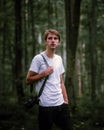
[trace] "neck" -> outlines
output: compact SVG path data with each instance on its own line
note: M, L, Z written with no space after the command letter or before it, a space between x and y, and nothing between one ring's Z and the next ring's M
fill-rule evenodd
M55 50L47 50L46 48L45 52L46 54L49 58L53 58L55 53Z

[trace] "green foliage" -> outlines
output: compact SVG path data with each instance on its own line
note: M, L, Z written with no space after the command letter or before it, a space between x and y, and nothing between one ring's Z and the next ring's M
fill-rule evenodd
M74 121L75 127L86 128L90 128L88 127L93 128L97 127L99 128L104 127L104 105L103 100L104 102L104 96L100 97L102 98L97 99L94 101L92 101L88 95L87 96L83 96L85 97L79 99L77 103L76 113L75 113L74 117Z
M97 61L96 65L97 69L96 77L97 77L96 93L97 93L95 102L90 99L90 95L85 95L91 92L91 72L90 63L89 58L90 60L89 45L89 31L90 27L89 23L91 19L90 13L91 7L91 0L83 0L81 5L80 24L79 31L79 35L78 39L79 39L78 47L79 47L76 53L80 57L79 59L81 70L80 69L82 88L82 95L84 96L77 100L77 104L76 113L73 114L73 118L74 126L75 130L80 128L82 129L86 128L89 130L91 126L96 126L103 127L104 121L104 80L104 73L103 68L104 56L103 52L104 48L103 40L104 34L104 3L102 0L98 0L97 9L97 20L96 27L97 25L96 48L96 53ZM15 83L14 76L16 70L14 68L14 62L19 59L15 59L14 45L15 43L15 13L14 9L15 9L13 0L9 1L5 1L1 0L0 3L0 17L1 21L0 26L1 33L0 38L0 79L0 118L1 116L0 123L0 130L21 130L23 126L24 130L32 130L36 129L38 124L37 119L37 115L38 111L37 107L35 107L29 111L26 111L23 106L17 103L17 99ZM22 18L22 41L21 46L23 54L22 61L22 67L21 80L22 80L26 97L26 99L29 94L29 87L25 85L25 81L26 74L32 58L32 53L37 53L41 50L43 50L43 44L39 44L38 38L40 34L42 36L44 30L48 28L55 28L59 30L61 34L62 48L59 48L59 53L63 56L63 60L66 65L66 57L63 55L67 53L64 47L65 39L66 36L65 31L65 12L64 1L60 0L51 0L49 5L47 0L42 1L42 0L32 1L32 5L30 1L22 1L22 10L21 14ZM36 45L36 50L34 50L33 45ZM77 91L76 86L75 91L76 93ZM32 36L33 32L36 33ZM79 87L78 90L79 92Z
M38 114L38 108L39 107L35 106L30 110L26 110L22 104L18 104L15 98L15 97L8 95L10 96L7 95L3 96L2 96L0 100L0 130L22 130L24 127L24 130L34 130L35 127L35 130L38 130L38 118L37 120ZM98 99L95 100L97 101L93 101L88 97L90 96L85 96L77 100L77 106L76 111L73 115L73 112L71 117L73 121L73 126L74 130L81 129L101 130L102 127L103 129L104 121L104 105L103 100L104 102L104 96L102 96ZM53 126L53 130L58 130L60 129L55 126Z
M10 100L7 98L3 98L5 97L1 98L0 103L0 118L1 116L0 121L0 130L22 130L23 127L26 130L34 130L34 128L37 128L37 115L38 111L37 106L34 107L30 110L26 110L23 105L18 105L20 104L16 103L16 100L14 103L14 100ZM13 96L12 98L14 99Z

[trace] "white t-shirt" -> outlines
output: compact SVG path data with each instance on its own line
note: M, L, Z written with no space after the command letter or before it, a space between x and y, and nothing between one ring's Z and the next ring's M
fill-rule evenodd
M39 104L42 106L56 106L60 105L65 102L64 101L62 91L60 84L60 76L63 72L64 74L64 69L62 61L62 58L58 55L55 54L53 58L49 58L45 53L45 52L40 53L43 54L46 60L50 66L53 66L53 73L49 75L49 78L48 78L44 87L44 89L41 96L40 95L40 100ZM39 53L38 55L36 55L33 59L29 69L31 71L35 71L33 72L39 73L43 72L47 67L45 62L43 58ZM38 93L41 87L44 80L44 78L40 80L36 83L36 92Z

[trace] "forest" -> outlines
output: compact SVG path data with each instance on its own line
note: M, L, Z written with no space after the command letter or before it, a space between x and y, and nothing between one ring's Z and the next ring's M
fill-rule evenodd
M0 130L38 130L38 122L37 118L38 114L38 106L34 106L31 110L26 110L24 107L24 103L28 98L30 94L30 88L25 81L26 77L32 58L37 54L44 50L43 36L44 30L51 28L55 29L59 31L61 35L61 43L56 53L62 56L63 61L65 68L64 82L68 93L69 102L69 109L72 122L73 130L104 130L104 65L104 26L104 0L36 0L38 1L32 0L0 0L0 65ZM53 130L59 130L59 128L53 125Z

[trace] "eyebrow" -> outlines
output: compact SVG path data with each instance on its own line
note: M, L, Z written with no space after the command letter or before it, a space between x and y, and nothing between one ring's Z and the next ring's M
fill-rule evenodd
M55 39L59 39L58 38L57 36L52 37L54 36L50 36L46 38L50 39L53 38Z

